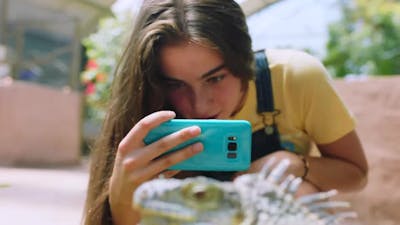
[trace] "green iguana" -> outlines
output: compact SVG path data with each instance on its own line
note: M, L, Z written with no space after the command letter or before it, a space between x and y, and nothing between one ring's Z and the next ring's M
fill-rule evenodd
M155 179L142 184L135 192L133 197L134 207L138 208L142 214L141 225L333 225L337 224L345 218L356 217L355 212L332 212L336 207L349 207L348 202L334 201L328 199L336 194L335 190L308 195L295 199L294 194L297 190L302 180L291 175L283 177L289 165L289 160L282 160L273 168L274 160L269 160L260 173L241 175L232 182L221 182L207 177L194 177L181 180L177 179Z

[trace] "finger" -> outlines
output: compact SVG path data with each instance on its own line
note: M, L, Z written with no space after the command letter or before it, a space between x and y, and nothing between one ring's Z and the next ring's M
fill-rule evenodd
M123 138L118 147L118 151L123 155L124 155L136 148L144 146L143 140L150 130L158 126L162 123L172 119L176 116L175 112L171 111L158 111L147 116L142 119L129 131L127 135Z
M174 147L200 134L200 128L197 126L190 127L184 128L182 130L178 131L166 136L142 149L142 151L132 151L127 154L124 159L123 163L126 170L131 170L139 168L147 165L148 163Z
M143 155L143 160L150 161L171 149L197 136L201 133L200 127L196 126L192 126L190 127L184 128L178 131L168 135L151 144L145 147L149 150L138 153Z
M173 177L180 172L182 171L179 170L168 170L164 172L164 174L165 178L169 178Z
M167 179L171 178L176 175L176 174L180 172L180 170L166 170L162 172L157 175L156 175L149 180L156 179Z
M136 171L134 175L133 173L131 179L137 179L137 177L141 177L141 179L147 180L152 178L156 176L168 168L172 166L197 154L203 150L203 144L199 142L197 142L180 150L158 159L146 167Z
M161 173L164 177L165 178L171 178L173 177L181 171L179 170L168 170L166 171L165 171Z

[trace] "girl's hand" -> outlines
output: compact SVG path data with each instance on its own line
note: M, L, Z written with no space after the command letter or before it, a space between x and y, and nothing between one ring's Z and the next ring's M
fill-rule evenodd
M283 150L282 151L278 151L265 156L253 162L250 167L247 171L236 173L235 177L245 173L256 173L260 171L266 162L272 158L275 158L275 165L280 161L285 158L290 160L290 163L285 175L284 176L291 174L297 177L302 177L305 172L305 166L303 160L297 155L291 152ZM300 196L302 195L314 193L319 191L317 187L311 183L306 180L304 180L300 186L298 192L297 190L296 196Z
M154 178L161 174L166 177L171 177L179 171L168 171L163 173L167 168L196 154L202 151L203 147L201 143L196 143L181 150L159 158L159 156L175 146L199 135L201 131L199 127L195 126L185 128L161 139L149 145L145 145L143 140L150 130L175 117L175 113L171 111L161 111L148 115L137 123L122 140L119 145L117 151L112 175L110 179L110 189L109 200L114 224L135 224L139 219L139 214L132 209L132 197L135 190L139 185L146 181Z

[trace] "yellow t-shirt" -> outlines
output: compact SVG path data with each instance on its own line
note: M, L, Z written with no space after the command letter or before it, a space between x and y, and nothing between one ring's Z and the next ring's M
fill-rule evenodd
M267 57L271 74L274 102L275 109L279 110L280 114L275 117L279 132L282 146L292 151L305 154L309 152L312 141L318 144L327 144L335 141L351 131L355 128L355 120L334 89L328 74L326 70L319 60L303 52L291 50L266 50ZM255 85L255 81L250 81L247 95L245 103L241 110L234 115L232 119L244 119L249 121L253 127L253 132L264 127L263 119L261 115L257 113L257 98ZM271 113L264 113L267 124L272 124L272 117Z

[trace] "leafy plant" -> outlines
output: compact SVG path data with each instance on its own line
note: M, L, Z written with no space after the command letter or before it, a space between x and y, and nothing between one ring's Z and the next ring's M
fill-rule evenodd
M355 0L350 2L342 0L341 4L343 16L341 20L330 25L329 30L329 40L327 44L327 55L323 62L333 74L340 77L350 74L387 75L400 74L400 37L400 1L374 0Z
M110 17L100 20L97 32L91 35L82 41L83 45L85 46L88 59L85 70L81 74L81 80L85 88L86 114L86 119L99 122L103 120L110 92L110 88L117 63L122 53L124 42L128 33L129 28L132 17L129 13L119 17Z

